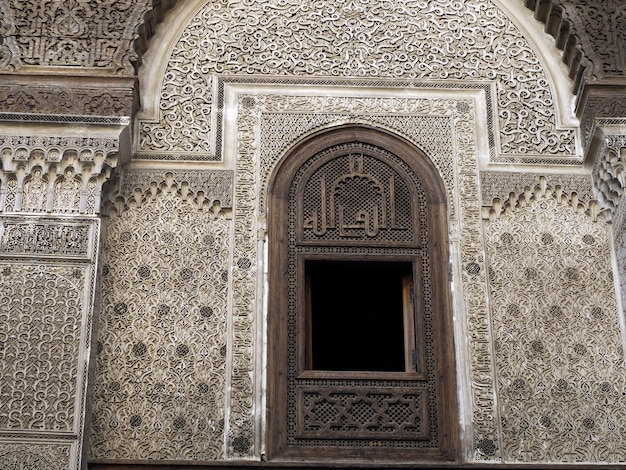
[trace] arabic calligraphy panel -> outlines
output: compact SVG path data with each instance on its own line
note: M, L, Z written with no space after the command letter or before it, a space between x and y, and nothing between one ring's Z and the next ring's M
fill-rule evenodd
M375 146L361 143L357 147L353 144L342 144L320 152L302 176L298 202L299 222L298 241L305 244L310 243L319 244L325 242L333 244L340 240L344 244L409 245L414 246L419 245L419 225L413 222L419 218L417 211L419 205L416 200L422 192L418 190L419 182L412 180L399 158L387 151Z

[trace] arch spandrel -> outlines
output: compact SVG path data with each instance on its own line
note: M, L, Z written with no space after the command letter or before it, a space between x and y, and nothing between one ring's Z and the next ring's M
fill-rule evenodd
M426 80L434 87L443 81L474 81L494 83L499 140L495 153L505 156L534 156L542 154L577 157L576 130L562 127L562 121L572 126L571 93L556 95L554 83L571 85L563 68L550 66L559 52L535 26L522 29L516 24L535 21L521 5L504 10L497 2L412 1L401 4L380 0L366 7L358 2L326 2L314 10L300 2L291 1L277 6L233 1L227 7L210 1L200 8L178 32L169 36L173 43L166 65L152 61L141 76L147 112L139 116L138 158L219 160L215 129L220 124L213 119L219 102L213 77L221 76L258 75L271 82L280 82L280 77L296 77L312 81L375 79L386 86L418 86ZM316 11L328 11L328 20L322 21Z

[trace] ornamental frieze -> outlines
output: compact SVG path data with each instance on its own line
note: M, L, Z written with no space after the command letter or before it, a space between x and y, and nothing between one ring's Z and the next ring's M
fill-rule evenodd
M126 210L132 202L139 205L145 200L154 198L157 191L176 191L186 199L190 198L194 200L200 209L207 207L215 209L219 211L223 209L230 210L233 205L233 185L234 175L232 170L162 170L126 168L121 170L121 174L116 181L115 187L107 196L108 207L115 207L122 211Z
M77 222L79 221L66 222L58 219L48 219L36 218L30 219L0 218L0 257L30 257L58 259L56 258L91 260L93 256L93 243L95 226L92 221Z
M499 216L502 210L509 206L516 208L519 200L527 196L534 196L537 190L543 195L548 188L568 200L572 199L587 209L591 207L595 201L590 175L565 175L559 174L555 175L547 174L494 171L481 171L480 174L482 203L483 207L483 217L487 219Z
M6 119L12 113L24 113L58 115L117 116L128 116L132 115L133 95L132 87L125 88L101 87L94 89L59 87L38 87L21 85L0 86L0 100L3 104L2 109L2 116Z

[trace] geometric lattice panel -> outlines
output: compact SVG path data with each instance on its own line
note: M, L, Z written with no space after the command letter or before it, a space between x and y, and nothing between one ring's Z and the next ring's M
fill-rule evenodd
M227 311L229 295L229 269L230 221L183 199L175 190L157 194L155 198L110 218L104 243L100 329L97 353L91 436L91 454L93 458L169 459L217 460L223 457L225 395L226 391L225 366L227 351Z
M498 218L486 224L485 232L489 267L490 298L496 360L497 389L502 436L502 457L509 462L545 461L550 462L576 462L623 461L626 457L626 449L623 444L623 431L626 424L626 371L617 311L606 224L596 222L566 204L560 204L549 194L513 211L508 210Z
M82 315L86 273L85 266L50 266L1 262L0 267L0 368L2 375L0 382L0 431L56 431L75 432L75 407L81 361L79 354L83 319Z
M298 407L305 410L298 423L298 437L311 438L352 438L356 431L367 437L384 439L391 436L398 439L429 439L428 406L427 389L406 391L408 390L390 388L384 389L346 387L342 389L335 387L299 387L298 392Z

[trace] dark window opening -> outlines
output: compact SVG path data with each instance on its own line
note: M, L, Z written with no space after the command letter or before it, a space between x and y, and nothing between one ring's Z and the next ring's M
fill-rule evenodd
M308 370L402 372L413 370L412 357L414 353L414 317L410 292L412 288L412 262L348 261L330 261L308 260L305 262L307 307L307 342L306 362Z

